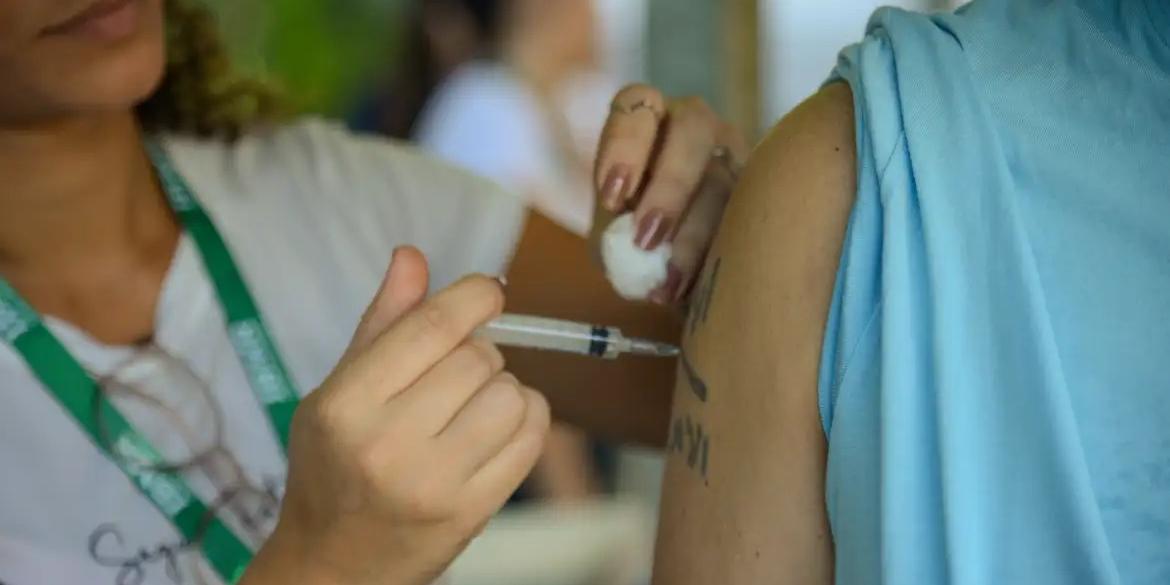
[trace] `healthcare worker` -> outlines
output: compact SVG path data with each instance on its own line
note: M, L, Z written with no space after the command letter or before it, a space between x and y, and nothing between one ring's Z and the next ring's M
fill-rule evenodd
M643 335L678 338L672 310L619 301L588 261L587 245L488 184L392 142L354 136L324 121L281 119L264 89L233 77L215 39L213 22L195 6L168 0L10 0L0 4L0 482L0 582L125 584L216 582L336 584L425 583L436 578L530 471L552 412L601 434L655 443L664 437L674 365L666 360L593 361L561 355L508 354L470 335L507 305L512 311L603 322ZM655 297L670 304L683 295L722 211L730 182L710 160L713 149L740 146L701 102L667 102L646 87L617 96L612 131L623 139L598 172L597 187L615 209L637 206L641 244L650 248L678 236L671 281Z

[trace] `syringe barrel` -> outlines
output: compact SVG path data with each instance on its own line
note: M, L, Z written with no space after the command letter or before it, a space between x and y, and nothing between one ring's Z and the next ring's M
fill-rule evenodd
M621 332L615 329L556 319L523 315L504 314L480 328L477 333L503 346L550 350L608 358L617 358L618 350L617 342L621 339Z

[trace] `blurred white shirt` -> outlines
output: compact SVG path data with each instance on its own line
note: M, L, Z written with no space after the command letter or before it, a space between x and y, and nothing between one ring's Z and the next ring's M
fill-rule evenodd
M581 235L588 233L592 220L593 205L592 192L587 176L572 166L582 163L572 159L577 153L565 151L577 148L572 130L566 128L569 145L558 139L553 116L565 115L565 111L549 111L561 105L553 103L546 104L524 81L504 65L479 60L462 66L440 85L424 110L417 126L416 138L421 147L451 162L495 181L508 190L526 196L533 207L567 229Z

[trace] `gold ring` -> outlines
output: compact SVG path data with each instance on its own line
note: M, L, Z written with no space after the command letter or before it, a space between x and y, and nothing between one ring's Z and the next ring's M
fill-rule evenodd
M734 155L730 148L726 146L718 145L712 149L711 154L712 160L717 161L731 176L733 180L737 180L744 166L736 160Z
M665 112L649 100L644 98L632 104L628 105L622 104L615 101L611 104L611 112L617 114L630 115L642 111L646 111L650 113L660 122L665 116Z

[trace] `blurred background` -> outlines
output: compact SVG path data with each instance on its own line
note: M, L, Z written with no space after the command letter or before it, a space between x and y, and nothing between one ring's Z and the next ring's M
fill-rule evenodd
M949 9L957 0L907 0L884 2L865 0L593 0L598 17L599 67L619 80L649 80L675 93L702 95L726 113L756 129L773 121L818 85L843 45L858 38L870 13L880 5L904 6L922 10ZM409 46L411 13L421 0L202 0L215 9L241 65L280 81L306 110L345 117L373 82L393 75Z
M626 82L647 81L674 95L699 95L754 139L825 81L842 47L861 38L868 15L882 3L922 10L953 9L951 0L574 0L202 0L214 9L239 66L278 85L300 111L346 121L353 129L403 139L497 181L522 196L566 228L584 235L592 222L591 158L612 94ZM600 445L570 428L557 428L543 461L515 501L452 568L451 585L639 585L648 583L662 464L654 453Z

